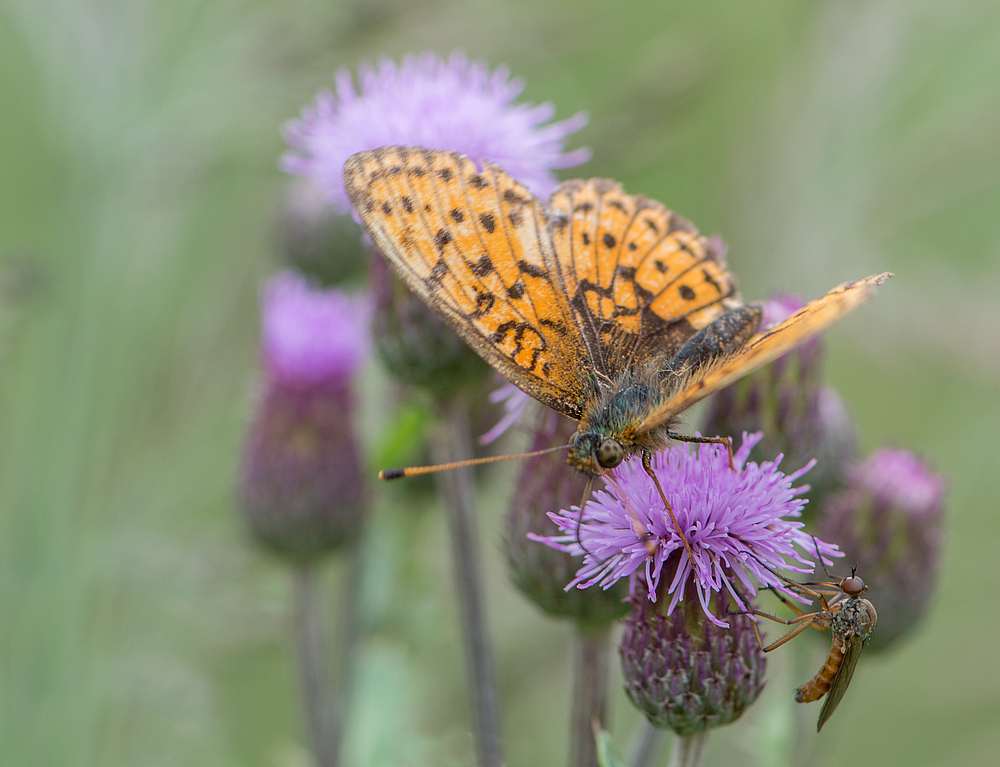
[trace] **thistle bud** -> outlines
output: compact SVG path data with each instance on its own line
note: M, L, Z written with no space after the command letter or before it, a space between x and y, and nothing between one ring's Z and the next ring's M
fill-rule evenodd
M429 310L423 300L412 294L392 272L381 253L373 253L370 263L370 277L375 306L372 331L378 353L390 373L400 380L428 390L438 399L446 400L465 388L485 381L490 372L489 366L435 314Z
M570 553L550 547L528 537L529 532L538 535L555 535L559 530L547 514L580 504L588 479L567 465L564 451L557 451L529 459L525 462L507 515L504 547L512 580L518 589L545 612L556 617L569 617L586 626L604 625L621 618L628 612L627 581L623 580L607 590L596 588L587 589L567 588L579 565L579 560ZM529 449L533 451L565 444L576 428L573 422L552 412L543 413Z
M312 289L301 276L287 272L270 279L262 292L262 340L263 390L247 435L239 480L238 496L249 527L259 542L276 553L295 560L309 560L351 541L360 531L368 494L360 472L360 449L350 423L353 410L352 381L367 352L368 305L337 292Z
M822 537L839 543L846 556L845 562L856 566L868 587L866 596L878 609L879 622L871 640L872 649L886 649L911 630L924 615L937 582L943 533L943 503L946 487L942 477L933 473L919 458L906 451L880 449L850 472L848 486L841 492L827 500L819 524Z
M729 627L721 627L706 618L694 588L689 585L683 599L669 616L664 615L666 600L650 601L641 578L637 577L630 616L625 620L620 649L626 692L631 700L654 726L671 729L681 736L693 735L737 720L757 698L763 688L767 661L756 640L749 615L728 615ZM716 614L726 615L730 602L725 590L712 594Z

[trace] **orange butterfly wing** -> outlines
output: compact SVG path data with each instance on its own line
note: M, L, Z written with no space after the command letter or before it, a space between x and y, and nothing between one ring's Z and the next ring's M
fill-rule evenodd
M661 406L650 412L636 428L638 434L654 429L708 395L728 386L741 378L786 354L803 341L821 332L838 319L873 297L875 288L893 275L889 271L854 282L844 283L832 289L824 296L809 303L778 325L753 337L740 351L723 359L710 367L695 371L678 393Z
M655 201L639 196L625 195L619 183L607 179L573 180L562 184L549 201L549 215L558 268L574 309L580 317L585 339L596 368L613 379L630 366L673 354L695 332L740 303L734 280L711 242L699 234L693 225Z
M488 164L481 172L470 159L455 153L404 147L388 147L355 154L344 167L345 186L368 231L383 254L390 260L405 284L448 322L456 332L494 368L533 397L571 417L579 418L591 384L586 366L588 351L563 286L559 284L546 213L540 201L496 166Z

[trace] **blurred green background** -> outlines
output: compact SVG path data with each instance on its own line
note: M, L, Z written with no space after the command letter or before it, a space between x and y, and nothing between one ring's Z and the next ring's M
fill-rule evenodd
M342 65L415 51L463 49L526 79L525 100L555 102L560 118L586 109L592 120L569 144L592 146L594 158L573 174L612 176L725 238L745 297L758 298L778 289L815 297L837 282L884 270L897 272L872 303L828 333L829 375L859 420L865 452L884 444L914 449L949 477L948 531L940 583L928 621L896 653L864 659L842 709L814 742L822 765L995 765L1000 751L1000 503L1000 4L988 0L832 2L452 2L277 0L0 0L0 762L4 765L181 765L305 767L309 762L287 635L290 589L286 571L251 546L233 509L233 478L256 375L257 285L282 263L278 223L289 180L275 168L283 146L279 130ZM366 639L348 748L354 766L470 764L471 752L445 524L434 510L414 512L382 489L367 555ZM481 513L510 765L564 764L570 627L545 619L510 588L499 552L500 517L514 467L488 474L491 491ZM790 717L792 678L777 673L760 704L709 741L708 763L786 764L778 743ZM362 423L373 469L395 424L373 400ZM611 729L623 745L637 719L615 680ZM385 388L375 363L366 374L375 392ZM343 575L334 562L326 575L332 593Z

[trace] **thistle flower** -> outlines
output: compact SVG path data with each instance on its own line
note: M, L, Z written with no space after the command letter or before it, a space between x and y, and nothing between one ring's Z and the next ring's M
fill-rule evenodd
M239 498L252 533L268 548L293 559L310 559L352 540L359 532L367 495L360 473L360 450L349 421L353 410L352 381L367 352L368 304L335 291L324 291L310 287L302 276L288 272L270 278L262 292L261 358L264 371L263 392L247 435L239 483Z
M392 144L412 145L460 152L480 163L490 159L539 196L546 197L557 185L552 170L574 166L589 158L588 150L563 151L564 140L587 122L582 113L563 121L550 122L555 109L549 102L538 106L513 103L524 87L504 66L491 72L486 64L456 52L446 61L429 52L406 57L400 66L388 59L359 67L357 91L349 71L341 69L336 76L336 94L323 90L299 117L285 125L284 136L291 149L282 158L281 167L288 172L313 179L337 211L348 213L350 206L342 178L344 162L356 152ZM428 388L439 398L446 398L487 375L488 367L434 314L406 292L378 257L371 259L371 282L376 301L374 334L380 355L392 374L409 383Z
M376 67L366 63L357 70L360 89L356 91L350 71L342 68L336 75L336 94L322 90L311 105L303 109L300 119L287 122L283 135L292 149L283 156L280 166L289 173L312 177L325 191L328 201L344 214L351 209L341 177L345 160L358 151L396 144L456 151L480 162L487 159L500 165L504 170L544 199L557 185L551 170L571 167L589 159L589 151L584 149L563 153L565 137L581 128L588 120L582 112L566 120L550 122L555 110L550 102L535 106L513 103L525 85L502 66L491 72L484 61L470 61L462 52L454 52L447 61L428 51L418 56L407 56L400 65L383 58Z
M727 628L703 620L703 614L691 593L671 615L664 615L660 606L645 595L645 582L640 576L632 601L632 612L625 621L620 650L625 689L632 702L654 726L673 729L679 736L689 736L735 721L757 698L763 688L766 670L765 656L757 644L749 615L733 615ZM729 597L721 591L711 595L717 612L725 613L729 607ZM693 584L689 581L685 587L690 593Z
M661 577L669 584L665 592L672 596L665 613L668 617L684 596L690 580L702 608L711 621L722 627L729 625L711 613L710 594L726 589L739 609L747 609L738 589L754 592L758 584L789 592L772 570L781 568L808 573L814 565L794 548L815 554L817 547L823 557L839 556L836 547L807 535L798 519L806 500L796 497L808 488L791 486L812 466L812 462L788 476L777 469L780 460L758 464L747 460L751 450L762 438L759 433L745 436L734 456L735 471L730 468L725 447L702 443L694 452L681 445L659 454L652 465L692 551L693 561L685 555L684 544L666 512L654 484L637 457L619 466L586 505L582 525L578 508L550 515L564 535L533 538L584 558L584 563L567 588L597 585L607 588L623 577L642 572L651 601L657 599Z
M489 401L495 404L502 402L505 413L496 424L479 438L480 444L489 444L495 441L512 426L520 421L532 400L530 396L517 387L510 383L506 383L490 394Z
M714 395L709 402L701 428L708 434L738 434L744 432L762 431L765 437L753 452L754 457L783 454L787 465L797 469L816 457L817 469L810 474L809 511L816 511L820 500L825 496L843 487L846 469L855 456L857 440L855 426L839 395L823 381L823 363L825 350L821 337L815 336L803 342L793 351ZM803 306L801 299L793 296L777 296L763 303L762 329L777 325Z
M871 647L881 649L893 644L915 626L925 613L938 579L940 552L943 536L943 509L946 486L942 477L932 472L924 462L910 452L882 448L850 471L847 489L828 500L818 525L823 536L839 541L850 564L855 565L869 587L866 596L878 609L878 629L872 636Z
M627 583L623 581L608 590L564 588L577 567L574 557L565 551L541 545L528 537L528 532L559 532L547 514L581 500L588 481L583 475L569 467L562 452L552 452L526 460L508 510L504 548L512 580L520 592L551 616L572 618L585 627L605 625L625 615L629 606L624 600L627 595ZM541 413L529 450L534 451L565 444L576 427L574 422L551 411Z

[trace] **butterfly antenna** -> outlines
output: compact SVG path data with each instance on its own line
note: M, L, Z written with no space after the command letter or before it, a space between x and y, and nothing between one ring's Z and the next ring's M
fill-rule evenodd
M378 475L381 480L390 480L427 474L461 468L506 461L530 458L561 450L568 449L568 444L520 454L497 456L491 456L434 465L381 470Z
M671 505L667 499L658 478L654 472L651 465L651 453L646 450L642 450L642 461L643 467L647 474L651 477L674 527L682 541L692 567L695 568L695 562L692 549L677 520Z

